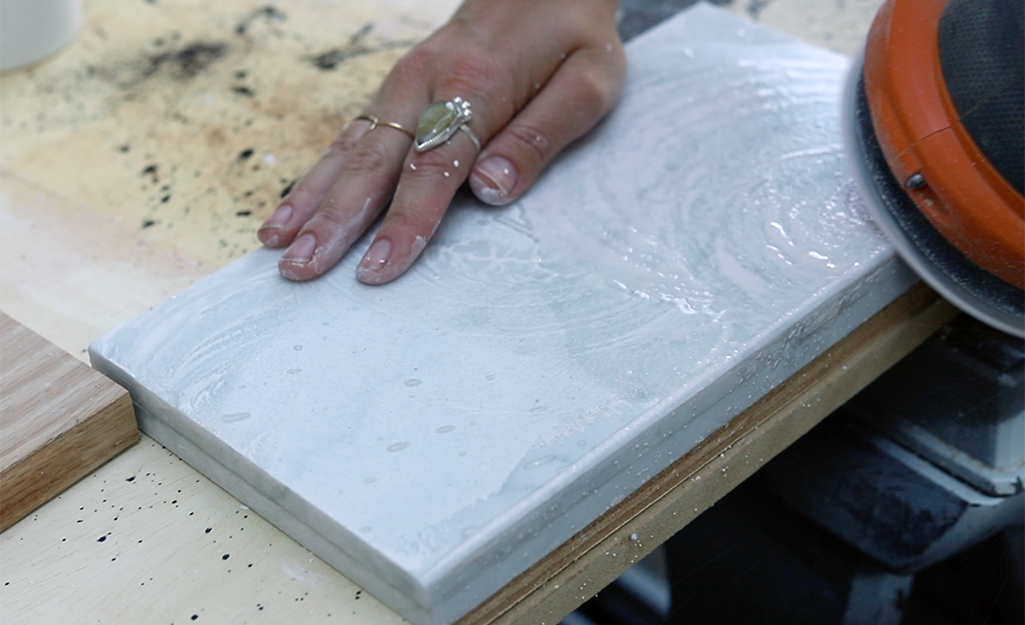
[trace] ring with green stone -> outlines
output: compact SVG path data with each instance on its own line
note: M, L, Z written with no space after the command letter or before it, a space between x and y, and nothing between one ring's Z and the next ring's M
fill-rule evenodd
M423 110L419 118L415 143L416 151L422 153L430 150L442 144L452 137L457 131L462 130L472 141L478 152L481 152L481 142L475 133L467 124L472 118L470 103L457 96L448 101L436 102L431 104Z

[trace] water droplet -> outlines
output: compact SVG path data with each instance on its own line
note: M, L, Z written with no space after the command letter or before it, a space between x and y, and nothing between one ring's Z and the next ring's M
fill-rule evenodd
M302 351L303 347L302 345L295 345L294 348L295 351Z
M412 444L409 442L399 442L388 446L386 451L392 452L396 452L401 451L409 447Z
M442 434L450 432L457 428L453 425L447 425L435 429L436 433Z
M413 387L418 386L422 384L422 380L413 378L407 380L403 384L408 387Z

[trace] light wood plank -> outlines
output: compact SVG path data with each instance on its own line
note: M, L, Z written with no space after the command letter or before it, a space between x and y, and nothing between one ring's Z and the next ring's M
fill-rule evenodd
M130 397L125 390L98 372L86 366L5 314L0 313L0 458L0 531L5 529L138 440L139 436Z

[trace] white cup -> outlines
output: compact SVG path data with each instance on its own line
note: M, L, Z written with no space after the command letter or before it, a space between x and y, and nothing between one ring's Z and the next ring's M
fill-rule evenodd
M56 52L74 39L82 24L82 14L80 0L0 0L0 71L21 67L38 61Z

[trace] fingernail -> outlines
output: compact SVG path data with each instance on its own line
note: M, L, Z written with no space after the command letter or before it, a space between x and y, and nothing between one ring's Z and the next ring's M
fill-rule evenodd
M265 228L279 228L284 226L292 216L293 208L288 204L281 204L275 211L264 223L262 227Z
M273 214L263 223L259 230L258 234L261 240L266 244L273 246L277 244L278 240L278 231L284 227L292 216L293 210L291 206L287 204L283 204L277 208Z
M282 257L282 262L299 263L306 263L310 262L316 247L316 239L314 235L310 233L305 233L295 240Z
M387 264L391 251L391 245L388 239L381 238L376 240L370 247L361 261L357 269L357 274L359 278L381 270Z
M476 164L470 178L470 185L476 195L484 202L494 205L503 205L508 203L513 199L509 196L517 181L518 173L514 165L507 159L500 156L491 156Z

